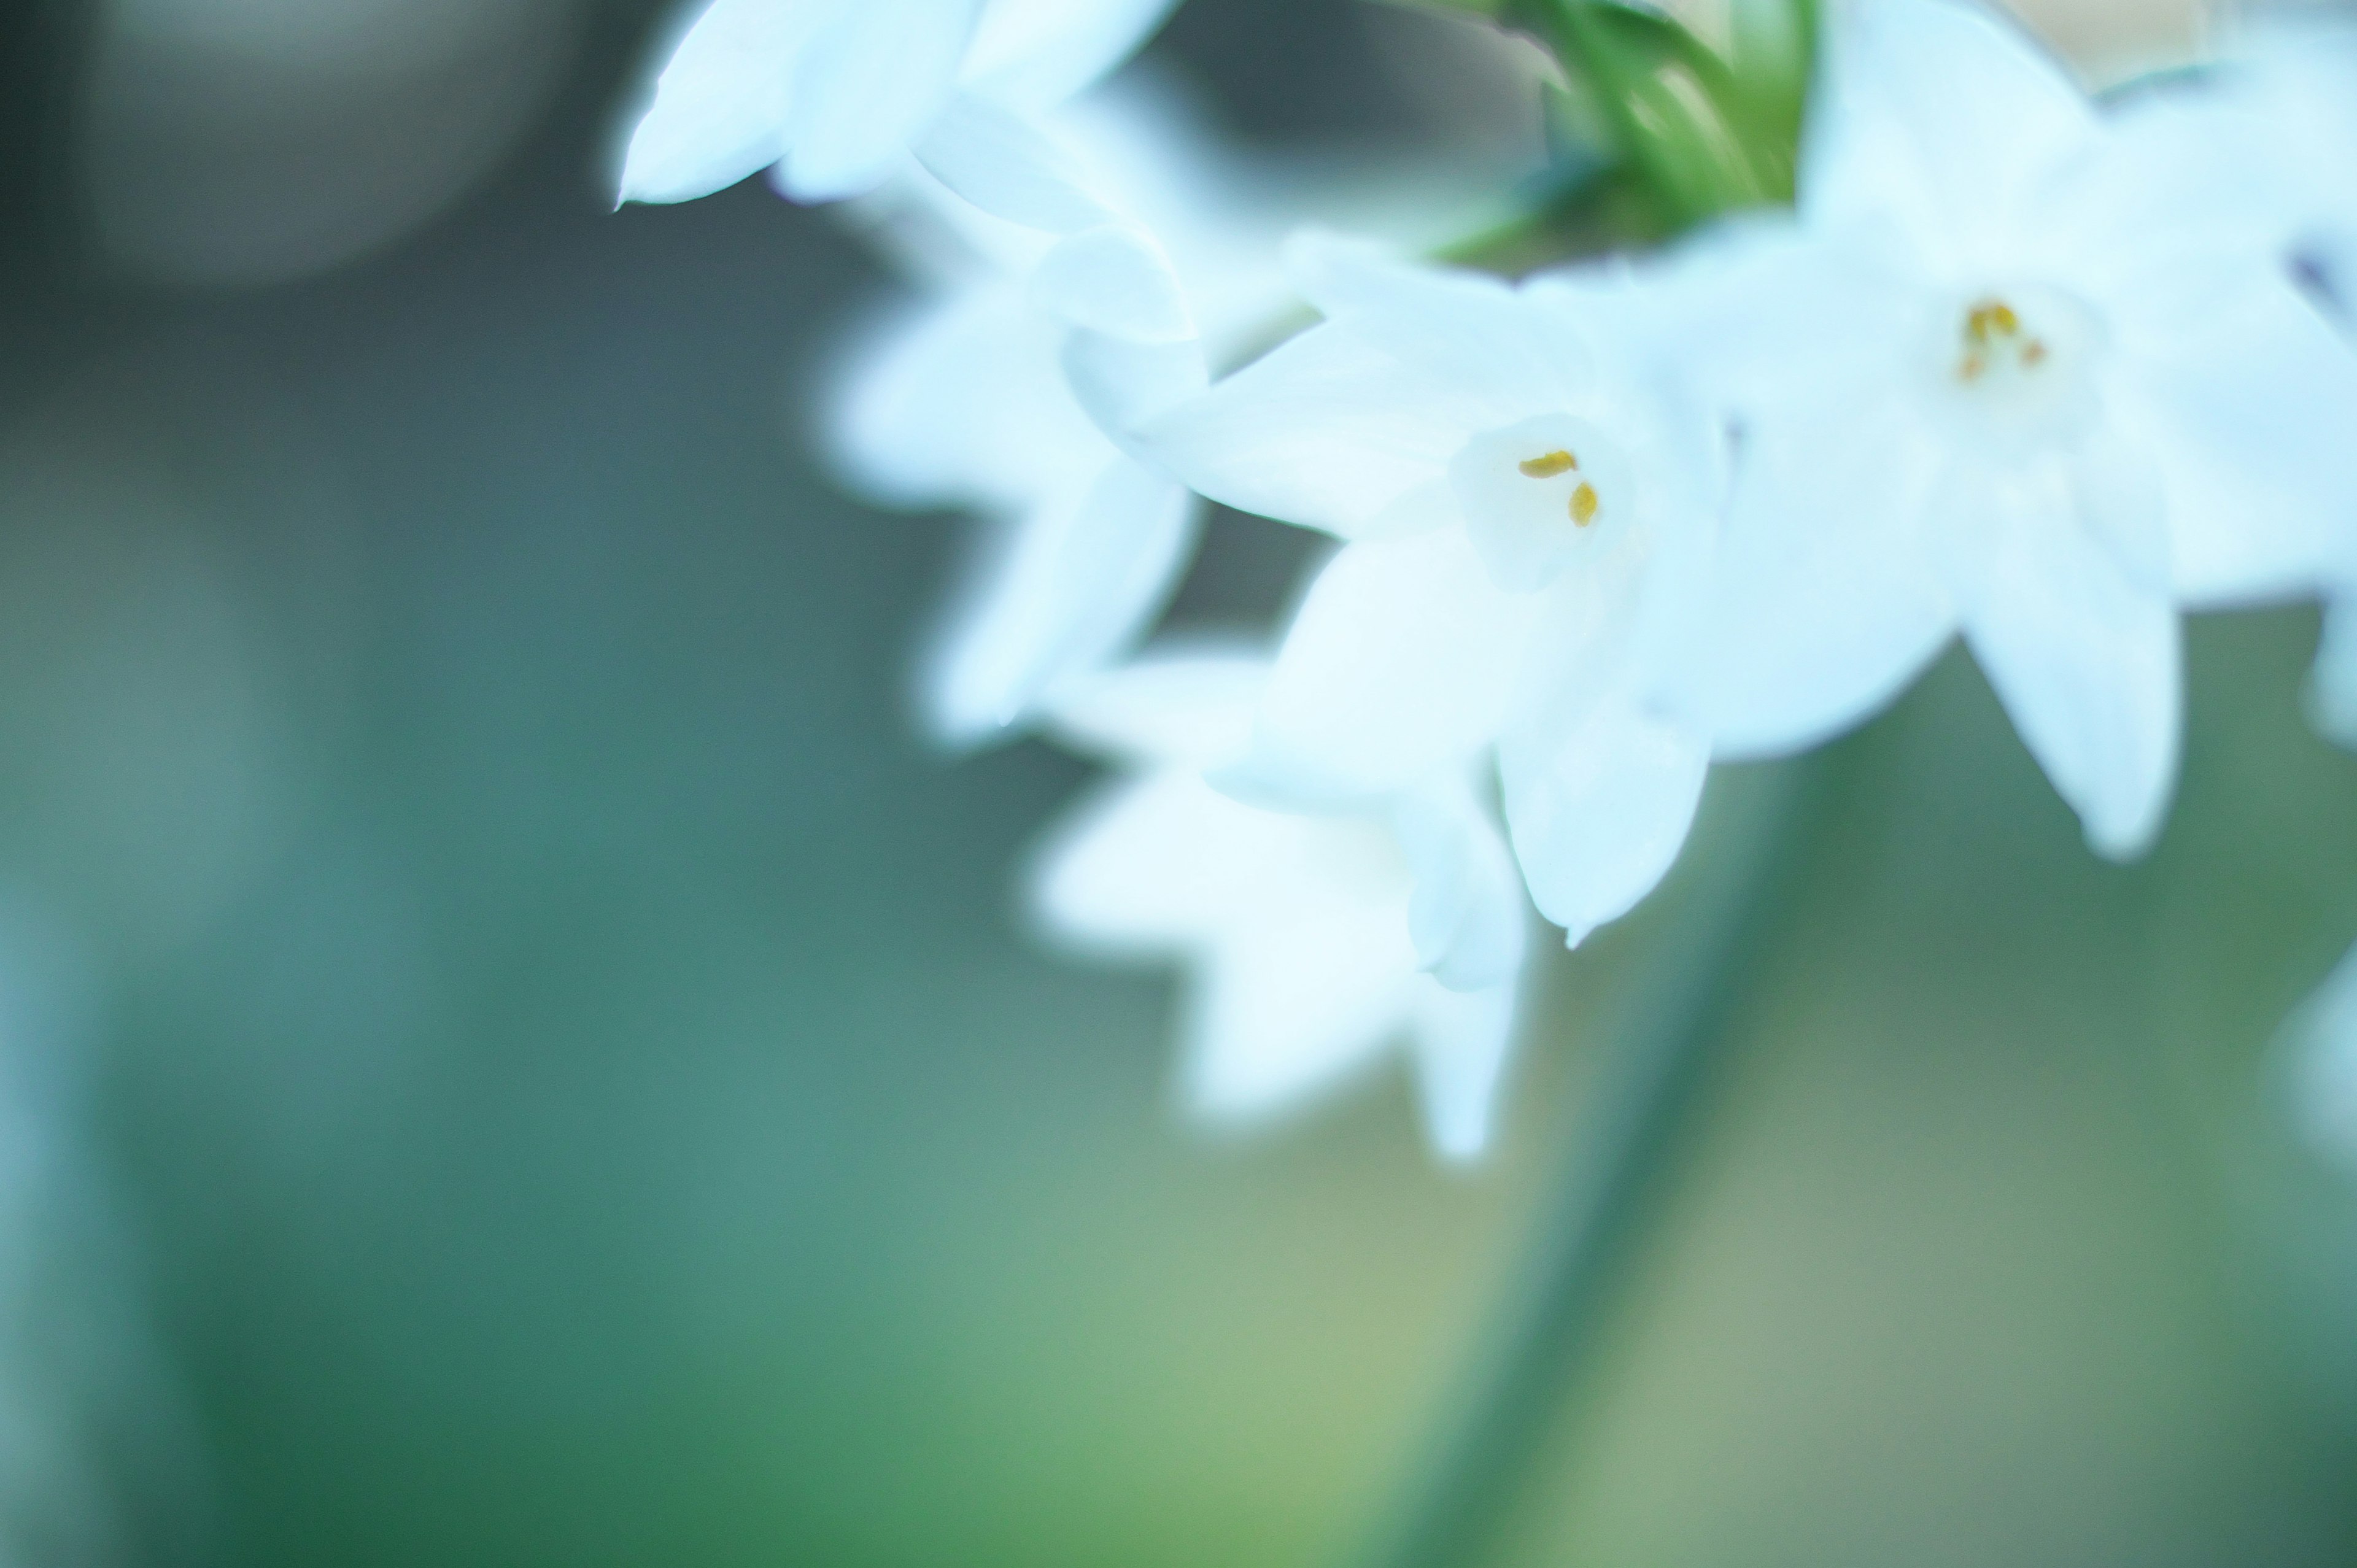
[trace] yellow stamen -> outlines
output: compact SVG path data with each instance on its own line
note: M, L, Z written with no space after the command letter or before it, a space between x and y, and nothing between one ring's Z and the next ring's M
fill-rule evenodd
M1526 477L1538 479L1550 478L1569 471L1577 470L1578 467L1576 457L1567 450L1558 449L1519 464L1520 472Z
M1979 381L1994 371L2037 371L2051 356L2050 347L2044 339L2025 336L2022 319L2009 302L1991 296L1969 306L1963 322L1961 353L1953 370L1958 381L1969 385Z
M1599 504L1598 498L1592 485L1583 481L1574 491L1569 500L1569 513L1576 525L1582 527L1588 525L1596 517Z

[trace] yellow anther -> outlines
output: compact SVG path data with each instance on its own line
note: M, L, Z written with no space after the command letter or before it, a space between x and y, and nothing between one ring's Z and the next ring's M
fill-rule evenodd
M1963 320L1961 352L1953 369L1957 381L1967 385L1977 382L1994 371L2035 371L2051 357L2050 346L2042 338L2025 337L2022 319L2013 306L2000 298L1989 297L1969 306Z
M1578 464L1573 454L1566 450L1558 449L1519 463L1520 472L1526 477L1540 479L1554 478L1566 472L1577 469Z
M1987 348L1994 338L2017 336L2020 328L2019 317L2005 301L1991 299L1974 306L1968 310L1964 329L1966 340L1975 347Z
M1576 525L1582 527L1588 525L1596 517L1599 504L1598 498L1592 485L1582 481L1574 491L1569 500L1569 513Z

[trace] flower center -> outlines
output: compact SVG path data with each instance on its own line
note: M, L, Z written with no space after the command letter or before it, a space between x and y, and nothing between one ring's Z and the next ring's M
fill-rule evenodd
M1574 414L1544 413L1474 437L1450 464L1450 483L1469 536L1497 585L1512 593L1543 588L1576 562L1609 553L1634 522L1637 493L1631 462L1622 448L1604 429Z
M2101 412L2097 378L2108 338L2100 314L2072 293L2028 279L1933 301L1924 317L1923 366L1932 403L1955 437L2009 461L2075 439Z
M1559 448L1521 462L1518 466L1519 472L1527 478L1544 480L1555 478L1566 473L1578 473L1579 465L1576 456L1567 449ZM1600 503L1595 487L1583 477L1575 483L1569 497L1566 509L1574 525L1584 528L1594 521Z
M2003 298L1989 296L1969 306L1963 320L1960 350L1953 373L1959 383L1970 387L1989 380L2034 376L2052 359L2052 350L2046 339L2026 329L2018 311Z

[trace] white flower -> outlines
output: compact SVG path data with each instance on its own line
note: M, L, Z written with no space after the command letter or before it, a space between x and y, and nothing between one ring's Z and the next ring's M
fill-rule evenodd
M1095 81L1130 55L1158 25L1176 0L714 0L683 33L658 81L652 103L630 140L620 180L621 199L666 203L702 197L769 167L780 190L800 201L828 201L873 190L914 150L921 155L956 135L944 116L955 102L968 99L1026 113L1052 106Z
M1063 368L1066 349L1080 338L1093 397L1119 416L1201 390L1203 352L1233 353L1298 306L1277 262L1279 238L1304 211L1360 214L1391 234L1436 234L1454 207L1426 171L1393 167L1383 172L1244 157L1211 141L1192 109L1168 84L1135 70L1048 117L1037 136L1000 124L1017 156L990 161L982 197L1010 211L1078 231L1070 237L995 216L916 169L861 209L869 231L930 279L930 296L900 308L859 343L830 415L829 447L838 468L862 493L888 506L972 509L988 520L988 541L928 661L921 701L931 728L951 745L973 745L1025 720L1058 682L1125 650L1158 609L1190 556L1197 510L1186 489L1107 438L1076 397ZM1140 285L1122 266L1168 269L1176 324L1162 322L1152 277ZM1074 283L1075 262L1111 256L1110 277ZM1121 298L1146 299L1141 320L1123 322ZM1003 192L1010 171L1030 173L1011 199Z
M1313 585L1284 642L1255 728L1253 754L1230 786L1296 802L1381 797L1449 773L1496 743L1515 849L1540 909L1577 939L1631 907L1660 879L1684 839L1706 769L1709 741L1668 700L1709 555L1722 480L1719 425L1680 395L1662 295L1609 278L1564 275L1513 288L1489 278L1387 263L1358 248L1308 237L1292 249L1297 282L1327 319L1211 391L1145 424L1144 444L1204 494L1236 507L1331 532L1350 542Z
M2320 14L2266 17L2233 40L2220 62L2202 72L2188 90L2171 91L2169 83L2129 100L2125 117L2133 134L2165 139L2180 175L2197 183L2201 198L2238 221L2258 227L2265 240L2291 256L2345 306L2357 300L2357 17Z
M2106 121L2046 57L1984 13L1933 0L1875 0L1833 34L1802 169L1798 234L1753 232L1728 247L1725 373L1745 432L1712 623L1721 637L1710 713L1724 754L1775 753L1811 744L1878 708L1961 629L2029 746L2104 854L2135 854L2157 833L2173 781L2180 725L2179 607L2245 603L2313 588L2357 500L2357 364L2271 249L2188 188L2173 140Z
M1528 915L1505 848L1461 777L1352 814L1291 815L1251 808L1210 788L1201 773L1242 744L1267 663L1256 655L1209 650L1156 657L1075 685L1056 706L1059 735L1125 770L1055 831L1035 863L1033 903L1049 935L1096 958L1182 961L1188 969L1182 1083L1191 1107L1216 1121L1252 1124L1291 1112L1375 1064L1386 1047L1404 1046L1420 1086L1430 1138L1446 1158L1469 1160L1485 1148L1511 1041Z
M2357 317L2357 22L2342 18L2279 19L2254 30L2201 91L2163 95L2143 109L2158 134L2174 136L2205 180L2203 188L2295 262L2332 301L2344 333ZM2329 573L2326 629L2311 691L2311 711L2320 729L2343 745L2357 746L2357 515L2352 515Z

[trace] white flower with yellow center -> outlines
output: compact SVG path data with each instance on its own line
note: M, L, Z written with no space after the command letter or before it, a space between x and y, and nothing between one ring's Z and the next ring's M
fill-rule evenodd
M656 83L652 102L627 145L619 183L623 201L672 202L699 198L768 168L780 191L806 203L834 200L873 190L914 150L922 156L943 140L956 153L953 106L963 99L1028 115L1060 103L1120 64L1153 32L1176 0L713 0L682 34Z
M1238 793L1299 803L1380 798L1448 774L1494 743L1515 850L1540 910L1578 938L1629 908L1659 880L1684 840L1707 766L1709 737L1674 704L1674 674L1689 643L1722 493L1721 427L1683 395L1663 296L1609 274L1556 276L1515 288L1485 277L1389 263L1363 250L1313 235L1293 246L1295 280L1327 319L1209 392L1143 424L1143 446L1203 494L1242 509L1331 532L1349 542L1312 585L1280 650L1247 760L1222 779Z
M1387 1048L1402 1047L1416 1077L1433 1144L1448 1159L1468 1160L1485 1149L1511 1042L1529 916L1510 858L1462 777L1353 812L1297 816L1249 807L1209 787L1201 775L1243 743L1268 665L1256 655L1211 650L1154 657L1067 689L1055 706L1057 734L1123 771L1056 828L1035 860L1031 902L1049 938L1092 957L1187 965L1181 1081L1190 1109L1219 1122L1253 1125L1290 1113L1378 1065Z
M1739 414L1742 453L1721 564L1708 710L1724 755L1776 753L1813 744L1880 707L1960 629L2026 741L2102 853L2137 854L2163 821L2180 736L2179 607L2243 603L2312 588L2357 502L2357 363L2274 249L2188 189L2171 140L2099 115L2078 88L2006 22L1943 0L1871 0L1829 36L1792 231L1758 224L1701 252L1695 271L1719 273L1722 305L1704 360Z

